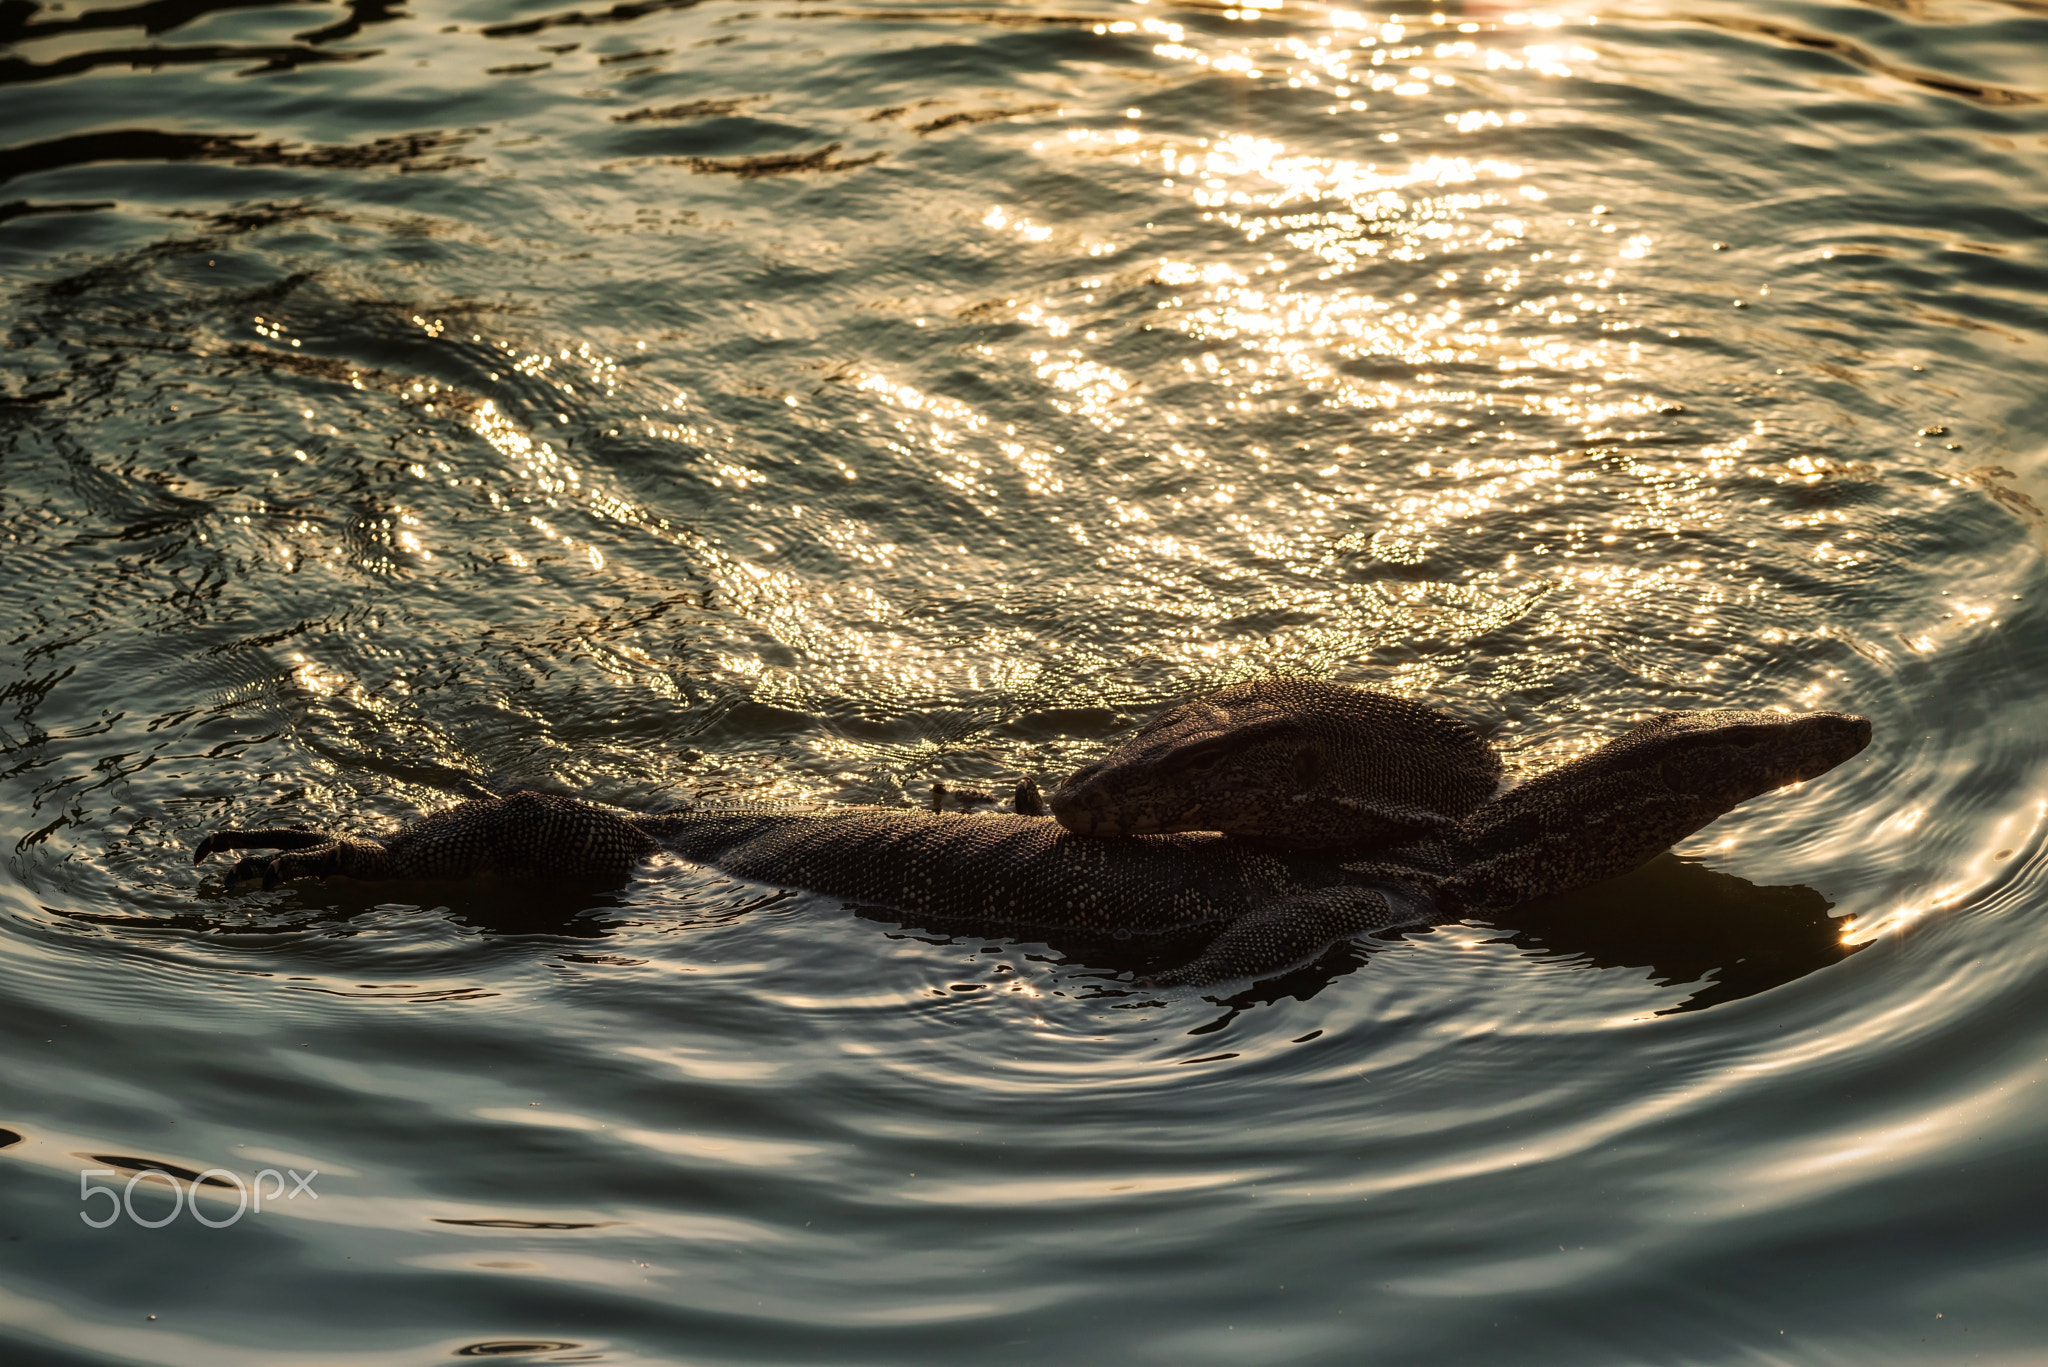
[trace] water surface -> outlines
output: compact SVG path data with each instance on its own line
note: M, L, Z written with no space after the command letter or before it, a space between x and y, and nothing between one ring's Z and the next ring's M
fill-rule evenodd
M2037 1361L2043 1333L2048 743L2048 408L2048 9L2018 0L1408 10L1097 3L749 8L737 3L16 4L0 7L0 270L8 304L0 373L0 808L3 812L0 1344L34 1363L805 1362L1660 1363ZM381 830L447 803L458 772L651 808L702 795L915 804L930 788L1054 780L1189 693L1275 672L1349 679L1428 700L1477 724L1525 775L1666 707L1846 708L1874 718L1872 748L1825 779L1747 805L1630 880L1511 917L1360 944L1235 997L1161 996L1087 948L952 934L659 860L621 889L313 885L234 894L188 852L221 823ZM147 1168L319 1174L218 1230L174 1209L159 1177L109 1227L79 1178L118 1188ZM197 1210L218 1224L236 1209L219 1177Z

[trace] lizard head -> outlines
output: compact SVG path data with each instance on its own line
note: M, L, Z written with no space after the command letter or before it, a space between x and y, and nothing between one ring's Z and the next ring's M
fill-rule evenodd
M1542 774L1474 812L1465 822L1467 833L1506 832L1535 822L1546 829L1582 831L1587 840L1599 840L1602 824L1612 821L1631 828L1647 820L1651 806L1689 828L1664 840L1667 845L1759 794L1820 776L1862 750L1871 740L1871 723L1863 717L1829 710L1797 714L1754 711L1669 711L1644 720L1592 753Z
M1298 722L1275 709L1247 701L1235 706L1220 695L1180 704L1158 715L1108 756L1076 771L1046 800L1053 816L1075 834L1104 838L1166 832L1234 829L1247 811L1274 796L1312 787L1327 766L1323 749Z
M1864 749L1873 734L1868 718L1838 712L1689 711L1664 713L1644 720L1596 751L1539 775L1469 814L1459 829L1467 861L1453 881L1453 892L1471 905L1506 905L1622 875L1753 797L1822 775Z
M1873 732L1868 718L1827 710L1799 714L1753 711L1716 710L1671 712L1640 722L1597 753L1615 773L1654 771L1665 791L1698 805L1703 824L1749 798L1824 774L1866 747Z

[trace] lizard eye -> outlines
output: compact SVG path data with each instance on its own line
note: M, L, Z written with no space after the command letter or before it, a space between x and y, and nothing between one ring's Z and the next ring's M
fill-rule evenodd
M1175 767L1185 773L1198 775L1210 772L1221 762L1235 752L1237 746L1230 737L1218 737L1195 743L1183 749L1175 758Z

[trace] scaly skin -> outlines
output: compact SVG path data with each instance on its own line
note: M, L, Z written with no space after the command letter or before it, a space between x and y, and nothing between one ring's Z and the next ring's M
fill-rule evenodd
M1870 723L1845 714L1667 713L1638 725L1608 745L1488 802L1447 831L1361 860L1263 850L1217 834L1169 834L1110 841L1076 835L1048 818L853 807L709 807L658 815L627 814L571 798L532 793L469 801L422 819L383 840L337 838L297 829L217 832L200 842L194 862L224 850L267 848L285 853L241 860L231 877L260 877L267 888L296 879L337 875L366 879L451 878L480 874L620 876L660 847L742 878L789 885L951 923L1021 931L1083 931L1140 936L1214 931L1204 952L1160 982L1193 986L1266 975L1305 961L1335 941L1373 930L1434 922L1580 887L1627 872L1752 796L1824 773L1868 744Z
M1493 795L1502 776L1500 758L1464 723L1408 699L1349 685L1304 679L1271 679L1237 685L1165 710L1109 755L1071 775L1048 800L1052 813L1068 830L1101 838L1186 831L1218 831L1282 850L1354 854L1448 833L1457 821Z

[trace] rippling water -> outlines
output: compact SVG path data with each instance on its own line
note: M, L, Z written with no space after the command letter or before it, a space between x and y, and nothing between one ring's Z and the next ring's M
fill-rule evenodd
M1884 0L1533 12L1475 0L1437 12L1117 3L750 9L729 2L79 5L0 3L0 262L8 304L0 376L0 807L5 813L0 1345L39 1363L792 1362L2038 1362L2043 1338L2047 736L2048 8L2031 0ZM1059 778L1172 699L1275 671L1351 679L1427 699L1475 722L1528 774L1665 707L1842 707L1874 718L1872 748L1827 778L1750 804L1629 880L1510 917L1367 944L1232 999L1160 998L1071 947L943 934L668 862L605 892L324 885L231 895L188 851L219 823L382 829L446 803L456 771L650 808L705 794L914 804L930 787ZM221 1173L182 1211L158 1176L107 1198L142 1169ZM264 1171L265 1207L234 1220L233 1186Z

